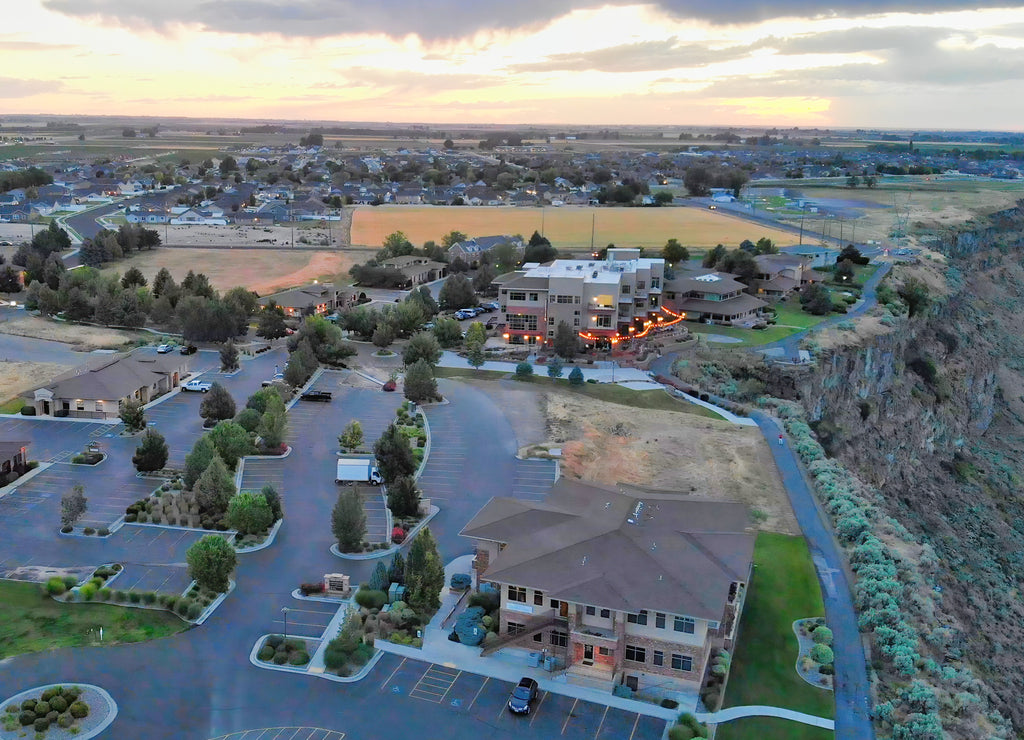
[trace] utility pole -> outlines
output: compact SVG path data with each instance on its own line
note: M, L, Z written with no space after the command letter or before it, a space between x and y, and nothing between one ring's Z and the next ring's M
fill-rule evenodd
M591 254L593 254L594 250L595 237L596 227L596 212L592 216L592 231L590 248L591 250Z
M803 239L804 223L806 204L801 208L801 213L799 239L799 244L803 244Z

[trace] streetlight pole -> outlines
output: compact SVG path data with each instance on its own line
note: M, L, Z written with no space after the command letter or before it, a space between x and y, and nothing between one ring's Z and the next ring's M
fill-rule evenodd
M287 638L287 617L289 610L287 607L282 607L282 611L284 618L284 635L285 641Z

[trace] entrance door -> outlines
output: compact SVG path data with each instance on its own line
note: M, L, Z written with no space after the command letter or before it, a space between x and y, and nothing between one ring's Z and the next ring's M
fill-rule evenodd
M568 602L564 601L560 601L559 606L559 611L560 617L564 618L568 617Z
M584 644L584 660L593 661L594 657L594 650L593 646L588 644Z

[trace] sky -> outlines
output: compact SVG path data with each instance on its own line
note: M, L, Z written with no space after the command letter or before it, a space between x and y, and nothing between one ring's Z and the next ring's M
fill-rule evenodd
M608 0L172 0L6 0L0 30L0 113L92 114L234 118L445 123L716 126L819 126L881 128L1023 130L1024 118L1024 5L948 0L718 0L661 0L644 4Z

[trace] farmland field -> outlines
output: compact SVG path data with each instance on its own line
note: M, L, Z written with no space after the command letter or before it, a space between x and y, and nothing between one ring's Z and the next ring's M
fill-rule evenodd
M282 249L216 249L162 248L150 252L140 253L104 268L104 272L123 274L130 266L138 267L150 282L163 266L169 270L176 281L180 282L190 269L206 274L215 288L222 290L241 285L262 295L278 290L309 283L316 279L331 280L341 275L347 283L347 270L355 263L365 261L371 254L363 252L315 251Z
M618 246L661 247L670 238L676 238L687 247L712 247L719 243L734 247L745 239L756 240L765 235L780 244L796 243L796 235L709 210L697 208L595 208L577 207L545 208L410 206L357 207L354 214L351 235L351 244L368 247L380 247L385 236L397 230L403 231L414 244L419 245L428 240L441 241L442 236L452 230L459 230L471 236L502 234L520 234L528 238L534 230L542 230L556 248L578 249L590 247L592 226L596 248L612 243Z

